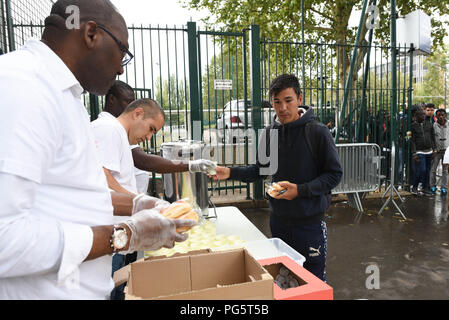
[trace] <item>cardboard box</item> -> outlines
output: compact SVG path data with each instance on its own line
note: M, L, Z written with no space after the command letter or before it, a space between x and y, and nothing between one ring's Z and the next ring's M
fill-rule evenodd
M270 300L274 299L273 290L273 278L245 249L241 248L234 250L215 252L204 250L181 254L170 257L153 257L137 261L118 271L113 275L116 286L128 281L125 292L127 300L217 300Z
M273 278L276 278L282 265L289 269L294 277L299 282L300 286L295 288L291 288L283 290L273 282L274 292L274 300L333 300L333 290L330 286L298 264L288 256L281 256L272 258L258 260L259 263L270 273Z

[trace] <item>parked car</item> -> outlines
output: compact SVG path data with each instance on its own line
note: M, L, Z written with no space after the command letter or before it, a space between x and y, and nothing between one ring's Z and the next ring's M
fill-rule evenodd
M246 104L246 111L245 109L245 100L232 100L224 106L223 113L220 114L217 119L217 126L218 132L221 137L222 142L230 143L245 142L245 112L247 111L248 128L251 128L251 109L250 107L251 101L247 100Z

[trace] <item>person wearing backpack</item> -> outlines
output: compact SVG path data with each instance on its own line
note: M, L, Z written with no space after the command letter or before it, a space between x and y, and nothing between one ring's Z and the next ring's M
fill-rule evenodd
M297 77L293 75L283 74L274 79L270 86L269 92L272 105L276 113L276 117L274 123L266 129L266 146L263 142L258 146L270 151L269 162L262 164L261 159L257 159L256 164L245 167L235 167L231 168L217 167L214 180L224 180L228 179L241 181L249 183L271 176L273 182L278 182L286 191L281 196L269 197L270 211L270 226L272 237L281 239L307 259L303 267L325 282L326 280L327 229L325 221L325 213L331 202L331 190L339 185L343 173L336 146L329 129L317 121L312 108L302 105L302 95ZM275 170L269 173L266 166L274 164Z

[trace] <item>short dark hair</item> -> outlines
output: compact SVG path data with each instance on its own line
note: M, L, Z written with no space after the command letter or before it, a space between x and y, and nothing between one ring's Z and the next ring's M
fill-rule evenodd
M138 108L143 108L145 113L144 118L154 118L158 115L161 114L164 120L167 118L164 111L157 101L156 101L152 99L147 98L143 99L139 99L134 101L125 109L124 113L128 113L133 111Z
M119 80L116 80L113 85L109 90L107 94L106 95L105 102L107 106L109 99L109 95L112 95L116 97L120 97L126 91L135 93L134 92L133 88L131 86L124 82Z
M430 103L428 104L426 104L426 108L433 108L434 109L435 108L434 104Z
M414 105L411 110L411 113L413 117L417 112L424 112L424 111L420 105Z
M440 113L448 114L447 113L445 109L439 109L434 113L437 115Z
M301 95L301 91L299 81L297 77L295 75L291 74L282 74L274 79L271 84L269 90L269 94L270 98L278 94L282 91L288 88L293 88L298 97Z

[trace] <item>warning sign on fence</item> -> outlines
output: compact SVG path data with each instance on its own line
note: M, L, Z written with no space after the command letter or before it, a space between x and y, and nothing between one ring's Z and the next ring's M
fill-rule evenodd
M233 88L233 81L231 80L214 80L214 86L215 90L232 90Z

